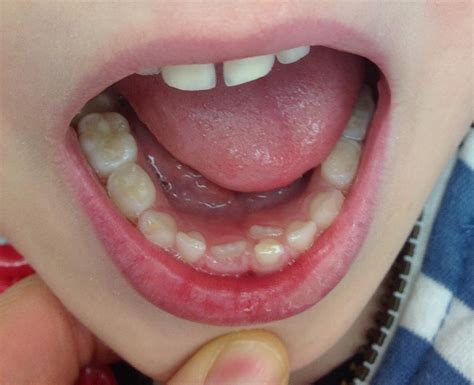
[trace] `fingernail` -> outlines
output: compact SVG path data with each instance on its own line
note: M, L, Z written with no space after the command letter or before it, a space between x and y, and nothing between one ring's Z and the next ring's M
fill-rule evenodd
M286 375L285 367L285 363L279 353L263 342L257 341L238 341L230 344L220 353L208 374L205 381L204 385L278 385L282 384Z

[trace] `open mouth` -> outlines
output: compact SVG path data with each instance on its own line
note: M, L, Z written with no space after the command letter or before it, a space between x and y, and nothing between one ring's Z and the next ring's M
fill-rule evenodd
M134 288L153 304L175 315L195 321L225 325L247 324L282 319L298 313L315 304L337 285L355 259L370 225L387 135L382 120L389 100L383 76L375 65L363 57L320 46L299 46L271 54L225 60L221 63L191 64L147 67L111 85L99 95L91 99L73 119L68 137L68 154L77 167L75 184L80 179L79 196L108 253Z

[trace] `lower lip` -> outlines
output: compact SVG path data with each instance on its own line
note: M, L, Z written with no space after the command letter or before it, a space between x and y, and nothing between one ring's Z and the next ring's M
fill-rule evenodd
M315 243L312 248L299 257L292 265L280 272L258 277L229 277L213 276L197 271L157 248L143 238L133 225L124 218L113 205L87 165L72 129L66 143L63 167L64 177L71 185L80 203L89 217L105 250L118 267L124 276L139 293L154 305L174 315L190 320L209 324L234 326L261 323L287 318L303 311L318 302L337 285L347 272L355 259L367 235L376 204L390 131L389 116L390 95L386 81L383 77L379 84L379 98L378 107L371 126L357 177L345 202L343 209L335 222Z

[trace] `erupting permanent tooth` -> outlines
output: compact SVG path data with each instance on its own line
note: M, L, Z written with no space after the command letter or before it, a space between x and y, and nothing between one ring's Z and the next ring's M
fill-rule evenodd
M107 189L109 196L123 214L130 219L136 219L142 212L151 207L155 200L156 195L156 191L152 181L146 172L141 167L134 163L126 163L113 172L109 177L107 183Z
M318 229L320 231L324 230L330 226L339 213L344 201L344 195L338 190L334 189L329 191L318 193L311 202L310 207L310 216L313 222L315 222Z
M282 228L278 227L270 226L254 225L250 227L249 232L249 236L252 238L256 240L260 240L266 238L276 238L282 235L284 231Z
M357 172L360 155L361 151L361 147L359 143L355 141L343 138L339 140L327 159L321 164L321 174L323 178L334 186L340 189L345 189L350 185Z
M73 119L71 123L74 127L78 126L80 120L86 115L90 113L98 113L115 111L119 108L120 104L119 97L109 90L107 90L87 102L81 110Z
M202 234L198 232L192 232L186 233L182 232L178 232L176 236L176 244L177 250L181 257L186 261L190 263L195 262L202 256L203 256L206 250L206 242Z
M234 60L227 61L223 63L224 81L227 86L235 86L261 78L267 75L271 70L275 61L275 57L274 53L269 55L265 55L257 56Z
M241 256L244 252L247 246L247 241L243 240L233 242L221 244L213 246L210 249L212 255L219 258L235 258Z
M82 149L90 164L94 169L98 175L104 177L109 175L124 163L135 161L137 154L137 146L134 138L129 132L130 128L126 119L120 114L112 112L106 113L92 113L85 116L81 119L78 126L79 140Z
M276 54L276 56L279 62L283 64L288 64L293 63L299 60L309 54L310 50L310 46L301 46L294 48L290 49L281 51Z
M216 85L216 76L214 64L190 64L188 65L176 65L163 67L161 72L163 79L168 86L181 90L188 91L208 90L214 88Z
M302 252L307 250L313 244L317 228L316 224L312 221L295 221L290 223L286 229L286 240L288 245L294 250L298 252Z
M277 263L284 252L284 248L282 244L277 241L273 239L264 239L257 243L254 248L256 260L263 266L269 266L273 265Z
M375 103L372 97L371 89L365 84L353 109L351 118L349 120L343 133L345 138L361 141L365 140L366 133L373 116L375 108Z
M176 222L172 216L166 213L160 212L151 209L143 212L140 216L138 222L138 228L147 239L153 243L164 248L170 248L174 246L177 230L177 226Z
M158 75L160 72L160 68L156 67L157 68L145 68L138 71L137 72L138 75L147 76L151 76Z

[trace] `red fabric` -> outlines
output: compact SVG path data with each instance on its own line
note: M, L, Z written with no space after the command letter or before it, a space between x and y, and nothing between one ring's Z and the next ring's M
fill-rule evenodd
M0 247L0 294L10 286L27 276L35 272L17 251L10 245L4 245Z
M97 368L89 367L85 368L81 373L81 375L76 385L117 385L115 378L111 369L107 366L100 367L95 367Z
M34 271L31 267L17 251L10 245L0 245L0 294L16 282L34 273ZM100 367L88 367L83 369L76 385L117 385L115 378L111 369L107 366Z

